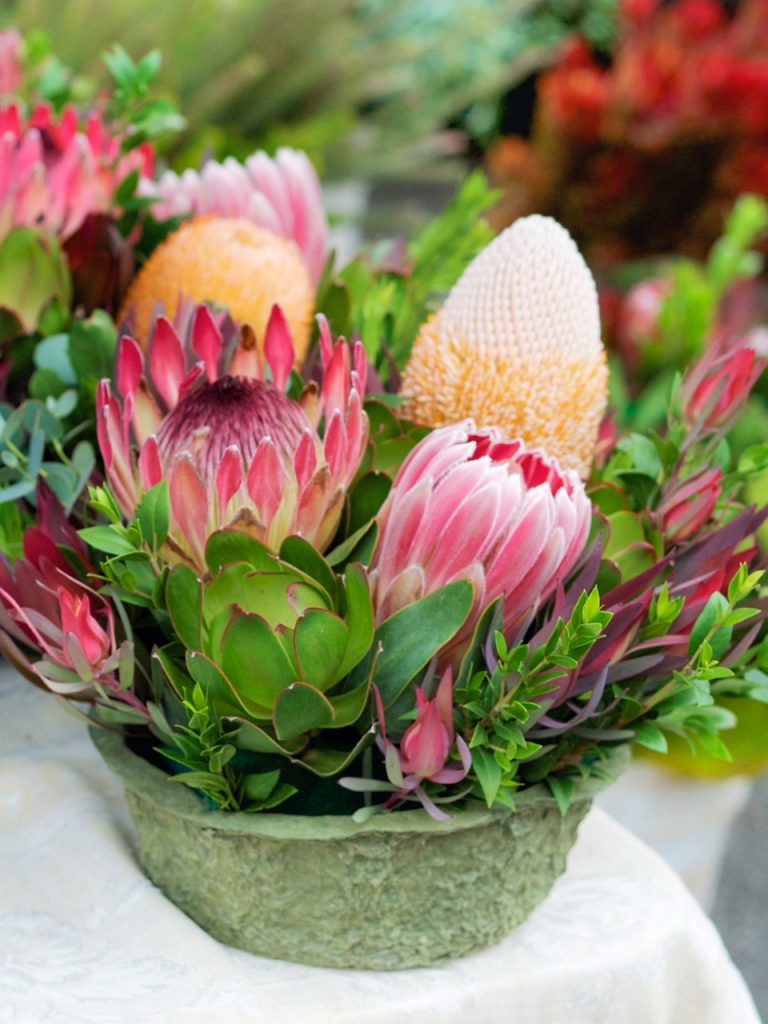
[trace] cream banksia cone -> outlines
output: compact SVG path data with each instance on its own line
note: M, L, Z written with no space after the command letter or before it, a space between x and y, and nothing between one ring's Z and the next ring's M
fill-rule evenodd
M566 230L553 219L536 215L520 219L484 249L467 268L436 315L422 326L403 376L402 393L409 397L402 413L420 425L437 426L471 418L480 426L497 426L510 438L516 438L557 458L562 468L575 470L584 478L589 472L607 397L607 361L601 340L597 292L591 273Z

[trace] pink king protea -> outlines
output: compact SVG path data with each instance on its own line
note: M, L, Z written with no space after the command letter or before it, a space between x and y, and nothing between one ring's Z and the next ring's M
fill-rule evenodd
M273 160L263 151L254 152L243 164L231 157L222 162L207 161L199 172L189 169L179 175L167 170L157 181L143 180L140 189L143 196L154 200L151 211L160 220L178 216L211 214L231 218L245 218L281 237L296 243L315 282L319 280L328 252L327 227L320 184L315 171L305 153L289 148L280 148Z
M67 107L57 120L48 106L43 104L34 109L27 120L23 119L17 105L0 106L0 240L16 226L40 226L64 241L75 233L89 214L109 212L118 185L132 170L151 173L151 152L146 146L120 157L120 140L108 134L98 113L92 111L81 130L75 110Z
M503 626L508 635L514 632L573 568L585 544L591 521L591 506L577 473L560 469L556 461L540 452L528 451L520 440L508 441L495 429L478 429L471 420L435 430L416 446L400 468L390 493L377 518L380 532L371 564L370 578L378 622L384 620L402 607L455 580L470 579L476 591L471 615L443 659L460 655L482 611L499 597L503 597Z
M363 347L339 341L333 346L326 322L321 322L322 387L309 386L298 402L283 394L294 363L293 343L281 312L274 307L261 347L248 329L227 345L208 308L200 305L189 322L184 340L163 316L157 320L146 354L131 337L121 339L117 361L117 385L123 404L112 395L109 381L101 381L97 398L98 436L108 480L122 512L132 518L142 493L164 479L168 479L172 520L168 543L169 555L203 570L206 538L216 529L227 526L241 529L275 550L288 535L299 534L322 551L331 541L341 513L345 492L358 467L367 442L368 422L362 407L367 368ZM323 419L322 439L317 428Z

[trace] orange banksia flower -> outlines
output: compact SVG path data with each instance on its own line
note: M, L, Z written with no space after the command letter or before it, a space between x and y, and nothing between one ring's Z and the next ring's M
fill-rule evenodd
M196 302L210 302L226 308L234 320L250 325L261 342L273 305L280 305L288 324L299 363L304 356L309 340L314 303L314 288L304 261L296 245L244 219L211 217L194 219L174 232L155 251L132 283L120 316L130 318L133 336L143 345L147 343L155 311L161 303L166 317L173 321L181 294Z
M523 217L485 248L466 270L437 314L422 326L403 376L402 391L409 398L403 413L419 424L436 426L471 418L480 426L498 426L510 438L521 438L529 447L540 448L558 459L562 467L588 475L607 398L607 365L600 334L598 298L591 274L568 233L555 220L540 216Z

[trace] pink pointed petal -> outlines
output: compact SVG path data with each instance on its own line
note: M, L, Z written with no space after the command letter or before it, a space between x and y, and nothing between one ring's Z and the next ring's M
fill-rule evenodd
M179 387L185 376L186 362L182 344L171 323L163 316L159 316L155 322L149 348L149 369L152 382L170 410L175 407L179 400Z
M316 319L319 330L319 338L321 357L321 362L324 373L327 368L333 353L333 340L330 327L326 317L322 314L317 314Z
M219 378L218 365L222 349L222 338L207 305L203 304L196 308L193 321L191 346L193 351L204 364L207 380L212 383Z
M139 456L139 469L142 488L147 492L162 480L163 476L162 469L156 437L153 435L148 437L141 449Z
M324 455L330 471L331 486L335 486L342 476L346 454L346 440L344 426L340 412L336 410L327 426L323 444Z
M218 513L220 525L224 525L227 506L241 486L243 473L242 458L240 450L233 445L227 448L216 470L215 487L217 495Z
M248 494L259 510L264 527L268 528L281 502L284 488L284 475L276 448L271 438L264 438L259 444L248 472L247 481Z
M273 305L264 336L264 353L267 363L271 370L273 383L279 391L283 391L288 380L295 361L295 351L289 327L281 308L277 305Z
M169 488L171 511L174 520L196 559L201 563L207 535L208 511L208 503L205 489L188 458L182 456L173 466L170 476Z
M180 402L189 392L197 382L201 380L205 373L204 365L200 362L196 362L180 382L178 392L178 401Z
M294 458L294 468L299 494L301 494L315 472L317 461L316 437L310 430L306 430L299 441Z
M139 345L131 336L123 335L119 342L117 358L117 384L119 393L123 396L134 393L139 387L143 372L144 366L143 354Z

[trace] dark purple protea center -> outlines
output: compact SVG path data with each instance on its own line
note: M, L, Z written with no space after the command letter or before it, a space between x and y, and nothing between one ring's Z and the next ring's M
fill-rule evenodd
M271 438L281 455L290 460L305 430L311 428L300 406L271 385L252 379L226 376L192 391L166 416L157 433L157 438L161 459L166 468L182 453L189 455L204 484L212 483L218 466L226 450L234 444L240 450L246 467L250 464L260 441L266 437Z

